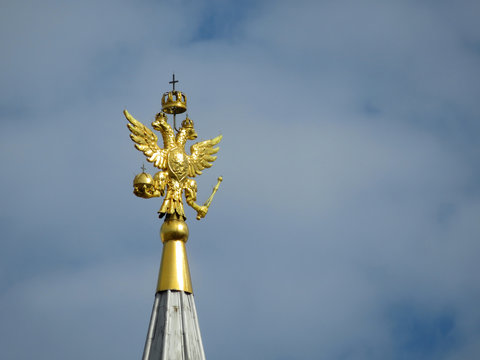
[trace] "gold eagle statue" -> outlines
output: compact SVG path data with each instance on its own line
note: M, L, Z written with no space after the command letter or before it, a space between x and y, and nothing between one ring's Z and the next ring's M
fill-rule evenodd
M168 123L166 114L162 112L157 114L152 124L152 128L162 133L164 148L159 147L157 135L151 130L133 117L128 111L124 109L124 115L129 122L127 126L131 132L130 137L135 143L135 147L146 155L147 160L161 170L152 177L144 172L138 175L134 181L134 194L140 197L147 198L165 196L164 200L158 212L161 219L165 215L186 220L181 193L185 192L186 201L197 213L197 219L204 218L208 211L208 207L222 179L221 177L208 201L203 206L196 204L197 186L196 181L191 178L201 174L205 168L210 168L218 156L214 156L220 148L214 146L220 142L222 135L206 141L198 142L190 147L191 156L184 151L187 140L194 140L198 137L192 120L186 117L176 135Z

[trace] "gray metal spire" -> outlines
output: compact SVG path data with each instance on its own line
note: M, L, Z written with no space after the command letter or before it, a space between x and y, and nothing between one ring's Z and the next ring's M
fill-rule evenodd
M143 356L142 360L205 360L205 356L196 311L193 294L175 290L160 291L156 294L151 317Z
M183 194L186 201L197 213L197 221L205 217L222 180L221 176L204 206L197 204L197 184L193 178L201 174L203 169L211 167L219 148L215 146L223 139L221 135L209 140L199 142L192 147L192 155L187 155L185 151L186 140L193 140L198 137L192 120L187 117L182 123L181 129L177 130L175 124L175 115L187 111L186 95L175 89L175 74L170 84L173 84L173 90L162 95L162 112L157 114L151 126L162 133L164 149L157 144L158 137L147 127L136 119L125 109L124 114L128 122L127 127L131 132L130 137L136 143L135 147L147 156L147 160L160 170L153 176L143 171L135 177L133 182L135 195L142 198L165 197L158 213L160 218L166 216L160 230L160 237L163 244L162 257L152 313L142 360L206 360L202 343L194 301L193 292L185 244L188 240L189 234L183 203ZM174 130L167 122L167 114L174 114Z

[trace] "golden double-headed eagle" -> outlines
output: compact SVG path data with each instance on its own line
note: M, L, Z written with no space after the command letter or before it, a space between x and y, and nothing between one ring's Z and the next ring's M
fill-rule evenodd
M182 193L185 192L186 201L197 213L197 219L205 217L212 197L218 187L218 183L208 202L203 206L196 204L197 186L196 181L191 178L201 174L203 169L211 167L216 158L216 154L220 148L214 146L220 142L222 135L209 140L198 142L190 147L191 155L187 155L185 151L186 140L193 140L198 137L194 127L193 121L186 117L176 135L173 129L167 122L167 117L165 113L158 113L152 123L152 128L162 133L164 148L159 147L157 135L147 127L137 120L125 109L124 114L129 122L127 125L131 132L130 137L135 143L135 147L146 155L148 161L161 170L152 177L144 172L135 178L144 177L133 183L135 195L145 198L165 196L159 212L161 218L165 215L185 219L182 197ZM219 177L219 182L223 179Z

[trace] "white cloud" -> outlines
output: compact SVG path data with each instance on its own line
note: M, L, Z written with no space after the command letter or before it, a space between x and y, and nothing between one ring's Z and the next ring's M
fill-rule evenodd
M28 348L18 349L26 341L39 348L39 358L55 358L57 346L79 358L99 356L126 358L141 353L159 258L158 226L154 215L161 201L133 198L130 183L145 158L132 147L121 111L126 107L139 120L149 125L174 70L188 98L189 113L202 140L223 133L218 161L199 178L199 200L206 199L218 175L225 177L205 222L190 222L189 253L205 347L210 358L329 358L382 359L414 356L405 328L393 314L398 307L425 327L434 344L436 318L452 321L451 335L459 341L450 348L427 348L420 359L462 359L477 351L478 299L478 219L477 126L478 56L472 49L478 24L472 17L473 2L459 6L387 2L327 2L265 3L243 14L232 35L191 42L203 22L208 2L173 13L189 2L168 5L134 2L66 5L52 2L40 7L22 2L12 5L1 26L12 35L1 39L7 54L1 61L3 90L1 149L4 174L1 178L3 239L1 300L6 318L0 328L5 343L0 346L4 358L28 358Z

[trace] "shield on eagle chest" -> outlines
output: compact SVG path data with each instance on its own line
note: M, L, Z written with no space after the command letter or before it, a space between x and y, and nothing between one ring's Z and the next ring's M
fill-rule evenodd
M188 161L186 153L183 149L177 148L173 148L175 149L170 150L168 154L168 168L170 172L176 180L182 182L186 178L188 170Z

